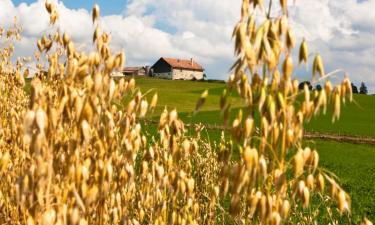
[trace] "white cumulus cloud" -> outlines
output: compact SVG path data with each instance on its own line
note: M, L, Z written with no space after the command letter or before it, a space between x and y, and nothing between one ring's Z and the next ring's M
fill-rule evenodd
M110 15L102 17L100 21L104 30L112 33L112 47L116 50L126 50L128 65L151 64L161 56L188 58L194 58L205 67L209 78L226 79L228 75L228 70L233 62L233 44L231 38L231 33L234 25L239 19L241 0L133 0L125 7L123 15ZM372 42L375 38L375 15L372 11L375 6L375 0L358 1L354 0L301 0L294 3L290 1L289 13L298 41L306 37L313 53L320 52L326 64L327 70L331 71L337 68L346 71L358 86L362 80L369 86L370 92L375 92L375 76L371 76L375 68L375 46ZM0 0L0 26L9 26L16 15L24 29L22 41L17 44L17 55L31 55L36 49L35 41L38 37L51 31L47 14L44 8L44 0L40 0L31 4L22 3L16 7L10 0ZM69 9L62 2L56 1L61 18L57 25L61 31L67 31L80 48L87 49L91 46L93 29L90 13L87 9ZM297 72L305 78L311 73L301 68ZM273 14L277 14L280 10L274 7Z

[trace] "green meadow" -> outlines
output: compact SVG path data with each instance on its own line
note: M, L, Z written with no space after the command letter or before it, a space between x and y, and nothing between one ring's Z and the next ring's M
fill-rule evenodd
M150 91L148 95L152 97L153 93L157 92L159 97L158 106L154 115L158 115L165 107L172 109L176 108L185 122L222 125L222 116L219 107L220 97L226 86L225 83L221 83L174 80L167 80L148 78L137 78L136 82L143 92ZM375 96L354 94L354 101L351 103L347 102L342 106L341 117L338 122L332 123L332 109L328 107L326 115L321 115L313 119L306 126L306 130L311 131L325 133L356 136L375 136L375 120ZM235 115L239 108L241 108L244 104L233 89L231 98L232 106L232 115ZM195 115L192 113L195 107L196 103L200 96L206 90L210 91L206 102L199 112Z

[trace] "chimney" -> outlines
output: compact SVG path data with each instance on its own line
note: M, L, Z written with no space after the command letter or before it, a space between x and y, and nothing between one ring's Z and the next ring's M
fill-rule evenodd
M193 66L194 62L192 57L190 60L191 62L191 66Z

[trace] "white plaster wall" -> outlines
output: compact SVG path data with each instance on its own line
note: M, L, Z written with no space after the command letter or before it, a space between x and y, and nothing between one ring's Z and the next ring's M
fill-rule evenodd
M185 70L177 69L173 69L173 79L177 79L192 80L194 78L198 80L203 79L203 75L204 73L199 71Z

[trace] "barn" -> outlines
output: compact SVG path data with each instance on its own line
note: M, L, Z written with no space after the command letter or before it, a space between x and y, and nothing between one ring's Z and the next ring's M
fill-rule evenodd
M137 66L135 67L125 67L122 72L125 76L143 76L148 75L149 71L149 67L147 66Z
M176 79L191 80L195 79L198 80L202 80L204 77L204 71L203 67L192 59L188 60L172 58L168 58L162 57L151 67L152 76L159 78L168 79L178 80Z

